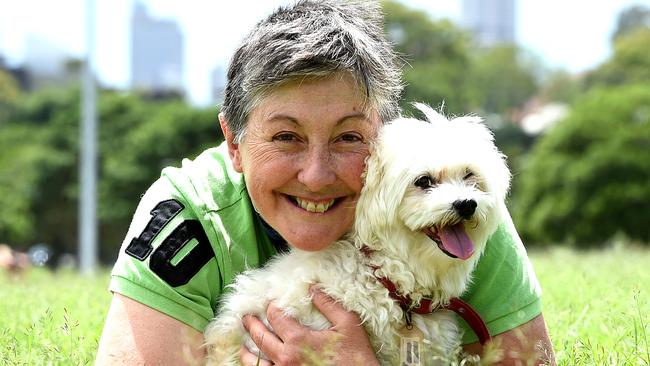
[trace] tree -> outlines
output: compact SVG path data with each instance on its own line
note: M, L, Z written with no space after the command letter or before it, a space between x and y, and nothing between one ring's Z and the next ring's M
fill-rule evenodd
M0 68L0 125L6 120L17 102L21 94L18 84L11 74Z
M650 88L645 84L595 89L576 102L568 118L550 130L533 149L524 170L514 206L513 214L522 235L530 241L539 243L568 242L580 246L603 244L616 235L623 235L632 240L650 242L650 231L647 226L650 221L650 138Z
M387 1L382 4L386 14L385 25L387 34L406 63L403 72L404 79L406 86L402 100L402 108L407 111L412 111L410 103L417 101L437 106L444 102L446 111L456 114L467 112L469 106L475 106L474 90L466 73L470 67L469 51L471 44L471 36L447 20L432 20L425 12L408 8L401 4L393 1Z
M40 143L43 139L43 133L19 126L10 129L5 125L0 125L0 145L2 149L0 156L0 203L3 208L3 213L0 217L0 242L20 243L30 239L36 230L34 213L32 209L32 202L36 199L38 182L41 172L41 167L46 160L53 157L52 151ZM16 141L23 141L18 145Z
M71 93L63 91L54 93L49 91L25 98L18 104L7 120L0 128L2 139L3 152L0 164L0 204L5 208L3 217L0 221L0 240L5 240L15 244L42 242L49 228L55 228L61 223L60 219L67 216L69 212L65 203L69 198L69 193L65 188L65 183L69 178L68 172L72 170L75 160L75 151L68 148L71 137L68 120L78 120L78 108L74 110L69 109ZM69 239L70 228L62 224L51 239L58 243L63 243Z
M479 104L482 111L489 113L497 113L505 116L515 108L520 107L534 95L538 89L538 83L534 70L541 69L535 63L536 61L517 46L504 44L481 50L476 53L473 59L472 72L472 83L477 91L475 95L479 95Z
M444 103L446 113L458 115L476 112L483 114L505 114L514 108L521 106L537 90L537 77L534 71L540 69L532 57L513 45L501 45L484 49L478 48L470 34L447 20L434 20L425 12L408 8L394 1L386 1L384 4L386 32L406 62L403 73L406 86L402 100L402 108L407 111L412 111L410 104L415 101L425 102L436 107Z
M18 99L20 95L20 89L16 81L11 74L1 69L0 70L0 103L15 103Z
M5 124L0 125L0 144L4 150L0 157L0 204L4 209L0 221L0 241L24 247L39 242L49 243L57 252L76 252L77 234L79 104L79 89L68 90L42 91L21 100ZM99 206L100 232L103 257L113 259L128 227L129 222L142 193L159 175L165 165L179 165L181 157L193 157L207 147L217 145L222 138L217 121L217 111L213 109L196 109L177 101L147 101L138 96L104 91L99 98L99 176Z
M640 28L650 28L650 8L639 5L634 5L622 11L617 18L617 24L611 40L614 41L635 31Z
M587 83L588 87L592 87L602 85L619 85L627 83L646 83L650 82L650 44L650 28L637 28L627 34L616 39L614 45L614 53L611 59L604 63L587 76Z
M571 74L563 70L556 70L548 73L545 78L540 87L539 96L543 101L550 102L559 102L568 104L572 104L583 92L584 85L581 77L576 75Z

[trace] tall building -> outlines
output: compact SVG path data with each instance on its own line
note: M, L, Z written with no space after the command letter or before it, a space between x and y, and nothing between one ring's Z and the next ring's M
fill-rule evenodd
M474 34L480 45L489 46L500 43L515 43L515 0L463 0L462 5L462 17L464 26L468 28Z
M146 7L136 0L132 21L131 64L131 84L133 88L156 92L183 91L183 37L177 22L152 18L148 13Z

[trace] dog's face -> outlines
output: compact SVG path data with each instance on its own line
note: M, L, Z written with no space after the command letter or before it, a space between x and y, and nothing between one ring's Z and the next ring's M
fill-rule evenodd
M408 251L411 256L434 258L451 263L477 257L483 249L488 236L493 233L500 220L499 207L507 193L510 177L504 158L495 147L492 134L478 118L466 117L449 120L424 105L417 105L428 117L430 122L401 118L383 128L368 159L365 185L357 209L356 231L363 237L375 236L381 242L394 240L390 236L408 236L401 248L391 248L399 252Z

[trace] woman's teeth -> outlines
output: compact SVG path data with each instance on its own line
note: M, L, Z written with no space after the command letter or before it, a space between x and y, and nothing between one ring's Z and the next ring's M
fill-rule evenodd
M294 197L296 203L300 207L309 212L322 213L326 211L335 203L335 198L328 201L320 202L315 202L306 200L296 197Z

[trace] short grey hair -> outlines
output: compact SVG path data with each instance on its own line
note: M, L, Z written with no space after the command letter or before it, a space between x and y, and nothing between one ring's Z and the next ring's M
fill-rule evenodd
M292 5L278 8L269 16L257 24L244 40L233 56L229 67L223 105L221 109L230 130L234 133L236 142L240 142L244 135L249 114L261 101L278 87L292 81L311 78L320 78L347 72L353 77L366 97L366 107L376 110L383 122L397 117L400 113L398 101L403 88L398 57L383 31L383 15L378 1L366 0L301 0Z

